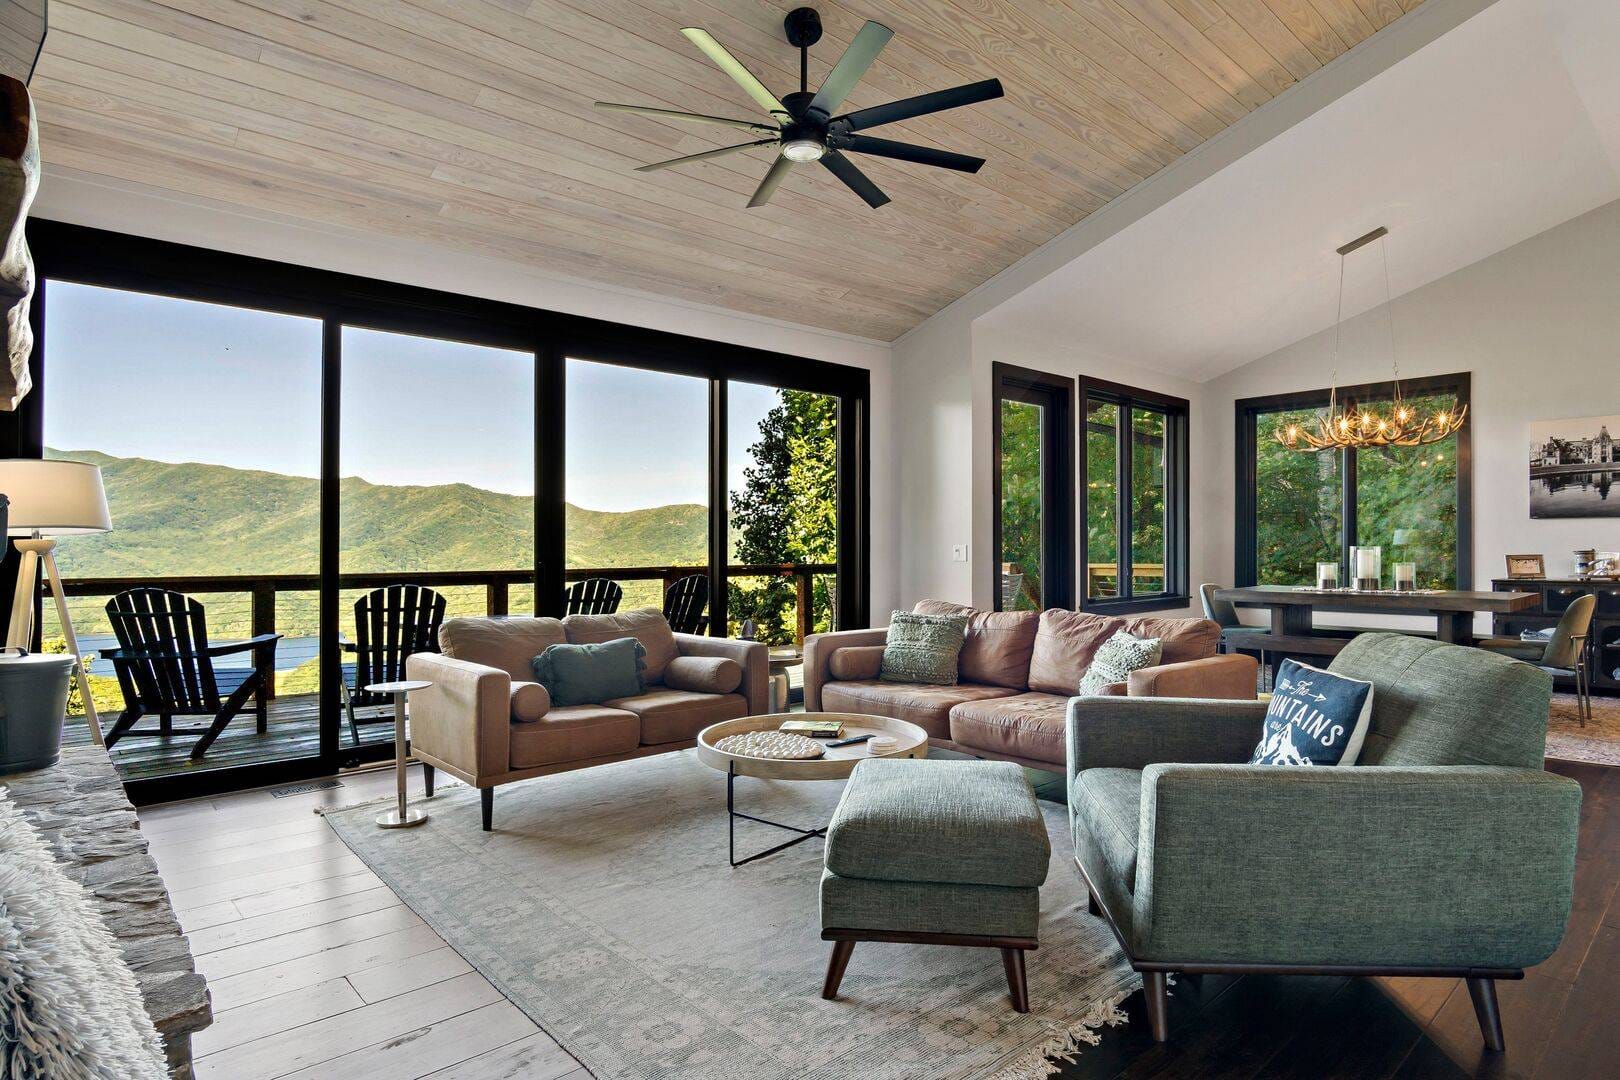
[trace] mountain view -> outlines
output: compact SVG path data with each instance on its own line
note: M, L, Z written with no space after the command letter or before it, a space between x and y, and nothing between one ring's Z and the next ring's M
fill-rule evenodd
M318 480L216 465L114 457L94 451L50 449L46 456L92 462L101 466L115 531L73 538L59 547L58 560L64 578L311 573L318 571ZM339 538L342 570L353 573L461 569L524 569L533 564L533 498L488 491L467 485L385 486L348 476L341 480ZM566 551L569 566L610 567L705 564L707 512L700 504L677 504L623 512L605 512L566 506ZM239 598L203 597L214 636L247 632ZM289 594L281 600L277 627L287 632L312 632L313 600ZM105 626L100 599L86 598L73 603L75 623L88 633ZM632 596L636 583L626 583L626 604L654 602L659 583L647 582L648 597ZM513 610L528 602L526 592L513 589Z

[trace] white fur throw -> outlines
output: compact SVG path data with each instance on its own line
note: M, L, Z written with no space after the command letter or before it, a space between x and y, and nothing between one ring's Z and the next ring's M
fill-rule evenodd
M162 1080L169 1075L158 1036L146 1012L134 977L84 889L66 876L37 832L0 789L0 1077L10 1080Z

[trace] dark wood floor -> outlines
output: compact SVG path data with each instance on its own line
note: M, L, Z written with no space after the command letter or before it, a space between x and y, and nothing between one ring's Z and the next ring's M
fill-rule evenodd
M259 735L251 709L234 718L200 761L193 761L189 755L199 736L195 734L169 736L127 735L116 743L110 753L124 781L129 781L255 763L290 760L319 755L318 698L313 694L281 696L271 701L266 733ZM386 708L358 709L362 744L393 743L394 734L391 711ZM69 717L63 736L64 745L80 745L90 743L90 731L82 716ZM177 726L206 727L207 717L176 718ZM101 717L103 730L110 730L118 714L111 712ZM342 745L349 746L351 737L346 720L341 727ZM144 717L137 726L156 728L157 720ZM388 722L365 724L366 716L385 717Z
M1141 993L1124 1004L1130 1024L1104 1032L1100 1046L1088 1048L1056 1075L1064 1080L1110 1077L1352 1077L1357 1078L1542 1077L1550 1079L1620 1077L1620 873L1620 768L1549 761L1548 770L1579 780L1584 792L1573 910L1561 948L1521 982L1498 983L1507 1050L1496 1055L1484 1050L1468 993L1461 980L1276 976L1182 976L1171 990L1171 1041L1161 1046L1151 1041Z

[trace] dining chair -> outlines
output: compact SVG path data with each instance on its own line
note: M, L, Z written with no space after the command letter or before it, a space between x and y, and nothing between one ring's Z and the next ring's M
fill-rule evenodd
M622 599L622 588L616 583L604 577L591 577L576 582L565 590L565 614L611 614L616 612Z
M1563 612L1550 637L1543 641L1509 637L1491 637L1477 640L1477 647L1528 662L1552 674L1574 678L1579 723L1583 729L1592 715L1589 663L1587 645L1597 598L1593 593L1576 597Z
M1200 596L1205 617L1221 626L1220 652L1258 652L1262 677L1269 681L1267 653L1254 638L1269 633L1269 627L1244 625L1241 621L1234 604L1217 596L1218 591L1226 587L1215 583L1204 583L1199 587Z

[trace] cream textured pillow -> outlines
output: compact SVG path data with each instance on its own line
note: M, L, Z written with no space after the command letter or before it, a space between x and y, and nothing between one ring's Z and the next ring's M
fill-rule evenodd
M1131 672L1159 664L1162 653L1162 638L1138 638L1120 629L1099 647L1092 663L1080 681L1077 693L1083 696L1101 695L1107 685L1126 681Z
M895 610L892 615L883 652L879 677L882 681L942 685L956 685L958 658L965 640L968 617L964 615L922 615Z

